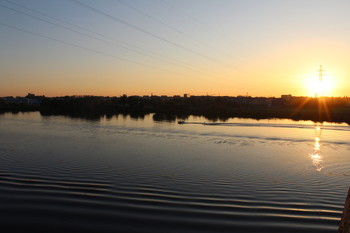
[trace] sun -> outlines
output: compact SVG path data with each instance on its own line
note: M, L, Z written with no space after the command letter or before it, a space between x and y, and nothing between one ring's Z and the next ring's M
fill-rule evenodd
M331 92L334 86L334 80L328 73L326 74L322 68L322 66L321 65L319 70L317 70L318 73L310 77L307 84L310 94L310 96L319 97L329 96L332 94Z
M329 96L332 88L332 84L330 80L331 79L325 78L321 80L320 80L316 77L314 77L310 82L309 87L311 94L312 95L316 97Z

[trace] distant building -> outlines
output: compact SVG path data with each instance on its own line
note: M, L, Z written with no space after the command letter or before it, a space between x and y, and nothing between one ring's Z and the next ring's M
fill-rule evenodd
M29 92L25 98L35 98L35 94L30 93Z
M286 95L281 95L281 99L286 100L288 101L292 99L293 96L290 94Z
M28 93L26 97L25 95L25 98L34 99L41 99L46 97L44 95L40 96L34 95L36 94Z

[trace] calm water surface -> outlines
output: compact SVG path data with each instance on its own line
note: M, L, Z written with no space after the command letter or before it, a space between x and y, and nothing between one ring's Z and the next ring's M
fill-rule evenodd
M0 115L0 226L11 230L6 232L155 232L174 232L178 233L193 232L336 232L350 182L350 157L349 126L345 124L317 124L305 121L231 119L226 122L212 122L200 117L190 117L183 126L172 122L157 122L149 115L138 119L120 115L95 121L60 116L44 117L38 113L10 114Z

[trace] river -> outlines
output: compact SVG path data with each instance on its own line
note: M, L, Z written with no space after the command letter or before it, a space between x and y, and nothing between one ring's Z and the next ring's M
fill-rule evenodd
M0 225L9 232L148 232L156 233L217 232L285 232L336 232L349 186L350 170L350 127L346 124L319 123L278 119L260 120L232 118L224 122L213 122L201 117L188 117L183 125L173 121L157 121L150 114L143 117L131 117L127 115L117 115L93 120L63 116L43 116L38 112L13 114L7 113L0 115Z

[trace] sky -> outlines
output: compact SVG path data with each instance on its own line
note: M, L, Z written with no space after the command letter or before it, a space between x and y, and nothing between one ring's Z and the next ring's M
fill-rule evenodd
M322 64L324 71L323 91L329 96L349 96L350 90L349 60L350 48L350 1L345 0L175 0L0 0L0 96L23 96L29 93L48 96L83 95L118 96L123 94L132 95L182 95L186 93L193 95L235 96L239 95L262 96L279 96L283 94L291 94L297 96L313 96L317 90L317 71Z

